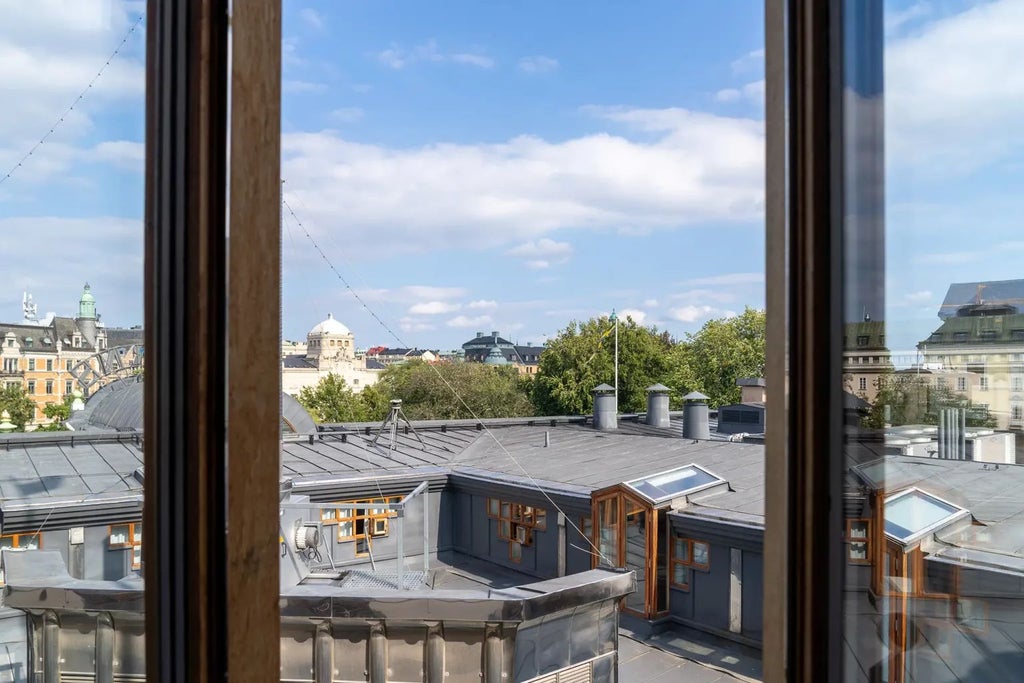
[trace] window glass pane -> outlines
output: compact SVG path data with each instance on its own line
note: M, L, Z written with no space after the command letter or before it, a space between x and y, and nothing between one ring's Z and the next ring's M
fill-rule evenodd
M690 542L686 539L678 536L674 538L673 556L675 560L682 562L690 562Z
M488 510L490 515L497 517L499 514L499 499L490 498L488 501Z
M691 465L647 478L635 480L626 484L654 502L658 502L682 495L708 485L723 480L698 467Z
M693 562L697 565L707 565L709 561L708 555L709 549L706 543L694 541L692 545L693 551Z
M689 568L680 564L673 564L672 575L672 582L678 586L689 585Z
M535 517L534 522L536 528L540 530L546 530L546 511L542 508L535 508L534 513Z
M4 536L0 538L0 548L11 548L15 547L15 540L13 536Z
M1006 678L1006 663L1022 659L1021 640L1003 637L1024 627L1017 581L1007 581L1006 572L1020 560L1018 513L1024 511L1024 481L1017 479L1024 441L1014 407L1022 398L1014 389L1016 358L1024 349L1024 293L1019 224L1007 217L1024 210L1022 163L1024 151L1018 116L1024 92L1003 85L1019 71L1004 60L1018 45L1002 32L1022 25L1017 2L925 4L889 0L845 5L843 217L844 275L843 321L847 334L870 335L873 355L882 358L860 402L845 412L844 510L848 520L843 585L844 673L851 682L868 672L884 681L973 681ZM855 519L870 518L871 539ZM842 367L844 386L855 373ZM988 616L998 613L999 628L994 630ZM859 352L847 345L844 357Z
M850 560L867 560L867 549L868 547L866 542L851 542L849 545L848 556Z
M520 562L522 559L522 546L519 542L513 541L509 543L510 559L515 562Z
M110 536L110 543L112 546L117 545L125 545L129 544L130 532L130 527L127 525L120 525L111 527Z

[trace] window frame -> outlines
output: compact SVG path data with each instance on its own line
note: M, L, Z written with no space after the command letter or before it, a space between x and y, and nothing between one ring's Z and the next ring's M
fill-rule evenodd
M141 568L141 555L143 527L143 522L128 522L108 525L108 550L130 550L131 554L131 569L136 570ZM127 527L126 541L121 543L114 543L113 539L114 531L118 527ZM140 549L137 555L136 548Z
M173 2L169 0L148 0L146 9L145 262L145 430L144 533L148 540L145 579L146 678L177 683L200 680L276 681L280 669L278 464L280 444L278 349L280 341L280 122L281 0ZM227 220L232 239L247 243L247 249L227 252ZM226 459L227 450L247 453L246 459ZM230 620L247 628L227 628ZM229 167L246 172L227 174Z
M686 535L681 531L673 531L670 537L669 550L669 583L672 588L689 592L691 588L693 571L700 571L706 573L710 571L710 555L711 545L709 541L695 539ZM684 584L676 583L675 578L675 569L678 566L687 568L687 576L692 579ZM699 563L695 560L694 545L702 545L707 548L706 553L707 562ZM686 548L687 559L679 559L676 555L676 546L679 541L683 542Z
M485 504L488 518L496 521L496 534L499 541L503 541L509 543L508 556L509 560L517 564L522 561L522 547L533 547L535 531L546 531L547 509L530 504L511 501L494 497L487 497ZM513 544L521 546L517 559L512 547ZM492 506L497 503L498 512L497 516L491 515Z
M871 537L872 521L870 518L848 518L846 521L846 529L844 537L844 541L846 545L846 561L851 564L862 565L871 565L873 562ZM854 558L850 555L853 543L863 543L865 547L865 558L861 559ZM856 537L852 535L851 528L856 523L864 523L865 535L862 537Z

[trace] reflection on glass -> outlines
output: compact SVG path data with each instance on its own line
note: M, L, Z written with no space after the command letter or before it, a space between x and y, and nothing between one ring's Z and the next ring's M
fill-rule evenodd
M0 86L6 96L0 118L0 264L0 438L4 443L0 469L4 535L0 539L5 627L1 679L15 681L144 676L143 614L124 605L142 597L142 501L143 261L145 37L145 3L110 1L71 3L7 3L0 24ZM85 611L81 594L87 585L96 597ZM125 602L110 598L116 590Z
M1022 140L1018 134L1022 92L1000 85L1017 73L1004 58L1019 47L1004 31L1020 25L1019 3L947 4L933 14L917 4L893 1L849 4L846 14L844 229L846 297L843 360L846 437L844 676L848 681L965 681L1016 680L1024 663L1020 634L1024 626L1021 580L1024 497L1024 469L1020 465L1024 411L1024 268L1016 255L1021 248L1019 224L1005 217L1020 214Z

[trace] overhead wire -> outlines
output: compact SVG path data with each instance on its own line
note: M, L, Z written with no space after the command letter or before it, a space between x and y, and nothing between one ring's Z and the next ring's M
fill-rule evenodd
M427 364L457 400L478 423L504 454L522 473L539 493L560 513L567 523L589 543L594 553L610 566L614 565L593 541L583 531L529 472L509 451L493 432L481 419L458 391L433 364ZM328 267L360 305L400 346L407 346L403 339L371 308L336 267L282 195L282 205Z
M144 19L146 15L139 15L129 28L118 45L83 90L79 92L73 101L51 126L47 132L0 178L0 185L6 182L56 131L64 122L67 117L83 99L118 55Z

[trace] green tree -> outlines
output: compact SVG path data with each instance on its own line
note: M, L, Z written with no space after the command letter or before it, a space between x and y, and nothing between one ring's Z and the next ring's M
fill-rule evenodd
M409 419L466 419L474 417L487 418L531 416L533 411L529 396L529 383L523 381L514 366L492 366L480 363L445 363L430 365L419 360L393 365L385 370L376 386L390 398L403 400L403 411Z
M741 392L735 381L748 377L763 377L765 368L766 311L747 307L740 316L709 320L697 333L688 333L686 339L672 348L670 363L672 370L668 385L679 392L681 396L693 391L698 391L708 396L710 405L714 407L739 402Z
M65 423L70 417L71 413L71 407L74 397L70 394L65 396L61 402L48 402L43 409L44 415L53 421L50 423L39 427L37 431L51 432L56 431L67 431Z
M939 421L939 411L948 408L958 408L966 411L966 426L971 427L996 427L996 420L987 408L974 403L965 396L943 385L935 386L932 374L902 373L884 373L875 382L878 391L871 409L861 422L865 428L881 429L888 425L896 426L912 424L938 425Z
M21 385L5 385L0 391L0 412L6 410L10 416L10 420L21 432L25 426L34 420L36 405L25 392Z
M552 340L541 355L532 393L535 410L540 415L585 414L592 410L592 390L601 383L614 383L614 322L608 317L599 317L583 322L573 321ZM646 388L654 383L665 382L669 375L669 352L672 346L671 337L653 327L643 327L629 317L619 320L619 412L639 412L646 409Z
M302 388L297 400L309 411L316 421L323 423L360 422L376 419L376 416L371 414L360 394L353 392L339 375L331 373L314 386Z

